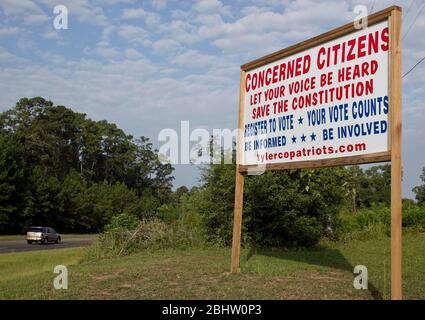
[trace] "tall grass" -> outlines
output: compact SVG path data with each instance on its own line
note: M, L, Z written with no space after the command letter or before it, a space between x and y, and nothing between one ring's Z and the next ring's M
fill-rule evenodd
M370 208L362 209L355 213L349 212L345 212L341 213L338 227L336 239L344 241L355 240L367 240L390 235L391 217L391 212L390 208L383 205L375 205ZM425 207L414 205L403 205L402 219L403 227L415 230L416 231L425 231Z
M126 255L144 250L152 250L172 248L178 248L182 249L200 247L204 245L203 237L198 228L192 228L181 220L178 220L172 223L166 223L158 219L142 220L135 228L129 229L112 229L101 234L93 245L87 248L84 256L83 261L87 261L116 256Z

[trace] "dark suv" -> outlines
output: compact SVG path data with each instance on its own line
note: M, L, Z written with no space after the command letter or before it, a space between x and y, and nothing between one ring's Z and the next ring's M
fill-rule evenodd
M50 242L60 243L61 239L61 237L53 228L47 227L31 227L27 229L27 233L26 238L28 244L32 244L32 242L39 242L44 244Z

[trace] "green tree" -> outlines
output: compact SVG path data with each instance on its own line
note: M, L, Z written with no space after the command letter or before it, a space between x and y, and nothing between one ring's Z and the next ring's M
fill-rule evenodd
M347 178L344 184L343 184L346 188L346 193L349 198L349 202L351 205L351 211L356 214L358 207L362 205L362 200L360 196L362 194L362 183L364 183L365 177L363 170L357 165L354 165L347 168Z
M346 178L346 170L342 168L327 168L323 169L294 170L275 172L267 172L261 176L247 177L246 182L245 211L244 213L248 234L255 243L270 246L284 246L288 245L309 246L316 244L321 237L334 230L337 226L339 212L344 203L344 190L340 182Z
M48 225L57 228L61 231L61 216L63 212L63 203L60 197L61 183L56 177L48 174L48 169L38 166L32 170L32 174L29 178L29 191L30 191L28 207L25 216L25 223L22 227L30 225Z
M361 203L363 207L370 207L374 204L383 204L389 206L390 204L391 171L391 166L388 164L384 165L374 166L367 169L364 174L365 175L361 182L362 184L359 197Z
M316 243L324 234L334 231L338 222L337 214L344 203L344 188L341 183L347 176L346 168L328 168L309 170L295 170L276 172L267 172L258 176L247 176L245 180L244 196L243 233L245 239L257 245L278 246L296 245L301 246L310 246ZM235 179L235 165L218 164L204 167L202 178L202 185L198 192L190 196L196 198L195 204L196 209L202 217L208 241L230 244L232 235L232 231Z
M22 212L25 202L25 182L24 178L25 174L24 169L24 152L22 147L18 144L16 139L13 135L9 134L0 133L0 232L8 226L11 231L15 232L19 231L20 225L22 218L21 212Z
M148 138L142 137L136 140L112 123L88 119L85 114L77 113L64 106L56 106L51 102L40 97L20 99L13 108L0 114L0 192L0 232L15 232L31 224L47 224L64 231L100 231L114 215L124 213L139 217L154 216L158 208L172 200L172 165L162 163Z
M416 197L416 199L419 205L424 205L425 203L425 166L422 170L422 175L421 173L420 178L423 183L422 185L414 187L412 191L415 193Z
M181 201L182 197L188 194L189 194L189 189L185 186L184 185L177 188L174 193L174 201L177 203L181 203Z

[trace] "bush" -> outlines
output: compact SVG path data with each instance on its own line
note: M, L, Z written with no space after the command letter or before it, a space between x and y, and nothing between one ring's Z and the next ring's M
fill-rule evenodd
M403 207L403 226L413 228L421 231L425 230L425 205L421 206L414 205L414 206L410 205Z
M143 249L150 248L154 249L164 246L166 230L166 224L156 220L139 222L135 229L126 229L122 223L125 220L121 217L116 219L113 223L108 226L108 230L98 236L97 242L86 250L86 260L116 256L128 254ZM126 221L124 224L128 223L130 221ZM130 222L130 226L134 223Z
M179 219L179 213L177 209L174 206L166 204L164 204L157 208L156 213L156 217L167 223L172 223Z
M191 247L198 247L203 245L203 241L198 229L194 228L190 228L190 223L186 220L182 218L172 224L168 224L158 219L153 219L140 221L132 216L122 214L113 218L111 224L108 225L105 232L100 234L96 242L91 246L87 248L84 260L92 260L116 256L126 255L145 250L152 250L174 248L178 248L183 249Z
M137 228L140 223L140 220L136 217L132 215L130 215L126 213L123 213L112 217L111 222L107 225L105 227L105 231L108 232L118 232L128 230L133 230Z
M333 231L337 220L337 216L344 201L344 191L340 181L344 177L345 171L340 168L326 168L310 170L292 170L276 172L267 172L258 176L247 176L245 180L243 222L242 229L243 245L283 247L297 246L308 247L318 243L321 237ZM232 238L235 178L235 166L229 165L213 165L205 168L202 179L204 183L199 192L192 195L194 205L193 209L201 215L208 242L223 245L230 245Z
M369 239L381 236L390 236L391 218L391 212L390 208L384 205L374 205L370 208L360 210L356 213L347 212L342 213L338 224L336 239L342 240L363 239ZM407 202L403 206L402 221L403 227L418 230L420 231L425 230L425 207Z

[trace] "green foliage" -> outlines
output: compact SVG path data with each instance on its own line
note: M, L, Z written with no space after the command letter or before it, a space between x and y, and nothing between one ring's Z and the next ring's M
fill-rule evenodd
M287 247L292 246L303 247L316 245L323 236L332 239L366 238L389 234L390 221L390 165L382 165L363 169L357 166L303 170L292 170L277 172L269 172L256 176L246 176L244 190L244 204L242 232L244 245ZM210 243L229 245L232 239L235 169L235 165L221 165L209 165L204 168L200 187L189 193L186 202L190 210L200 216L206 239ZM424 210L413 202L404 201L403 225L410 228L423 228Z
M413 190L414 194L415 192L417 202L421 205L425 205L425 167L424 167L421 174L420 178L423 183L422 185L414 187Z
M332 169L299 170L276 172L268 172L258 176L247 176L245 180L245 187L243 221L243 227L244 243L266 246L310 246L316 244L322 236L332 231L336 222L339 209L344 203L344 193L340 181L346 174L342 167ZM235 165L223 165L206 166L203 172L203 185L199 191L191 195L193 208L202 218L207 239L210 242L227 245L231 243L232 233Z
M374 205L381 204L390 205L390 199L391 167L387 163L386 165L374 166L365 170L357 166L352 166L347 168L347 177L344 182L344 186L346 190L347 199L352 212L356 212L358 209L365 208L369 208Z
M171 204L164 204L157 209L156 218L142 219L142 222L132 214L125 213L112 217L111 221L105 228L103 233L98 237L98 241L87 249L86 256L86 260L90 260L120 255L124 255L144 250L150 250L172 248L178 248L183 249L188 248L203 247L206 245L205 238L205 231L201 217L194 209L194 198L186 192L179 197L179 205Z
M311 246L317 243L320 238L334 229L337 215L344 203L343 189L339 181L346 175L344 168L326 168L328 169L296 170L276 172L268 172L260 176L248 177L246 182L245 219L248 232L255 244L271 246Z
M156 215L159 219L167 223L171 223L177 220L179 217L180 212L177 208L171 205L167 204L164 204L157 208Z
M140 223L139 219L133 215L131 215L126 213L122 213L113 217L112 216L111 222L107 225L105 227L105 232L116 232L128 230L133 230L137 228Z
M403 206L403 214L402 218L403 224L404 227L408 227L416 229L420 231L424 231L425 229L425 206L423 205L418 206L416 205L405 205L407 206Z
M19 224L23 217L21 213L24 205L23 201L25 201L24 188L25 181L24 178L25 173L23 167L24 157L24 149L17 143L17 139L13 135L0 133L0 232L2 232L8 225L10 230L15 231L19 228Z
M19 100L15 107L0 114L0 233L10 233L19 232L30 225L48 225L56 228L62 232L100 232L113 216L123 213L134 215L140 218L154 216L158 207L172 200L172 167L159 161L157 152L147 138L134 139L112 123L87 119L85 114L77 113L63 106L54 106L52 102L39 97L29 99L25 98Z
M106 231L98 236L98 240L91 246L86 249L84 260L93 260L117 256L126 255L145 250L152 250L172 248L177 248L181 249L199 247L203 244L203 241L199 241L201 237L197 232L198 230L190 228L184 219L172 224L168 224L158 219L154 219L139 221L134 220L133 216L123 214L113 218L113 221L107 226Z
M340 216L336 236L332 239L346 241L350 240L365 239L365 240L381 236L385 236L389 233L390 219L390 209L382 204L378 206L374 206L370 208L360 210L355 213L349 212L343 212Z
M102 232L106 229L99 242L100 255L121 254L149 248L198 245L204 242L225 245L231 244L234 200L235 165L210 165L203 168L200 186L189 189L183 186L172 192L172 166L161 162L151 142L145 136L135 139L113 124L106 121L94 121L63 106L54 106L52 102L39 97L21 99L15 107L0 114L0 233L15 233L30 225L49 225L61 232ZM258 176L247 176L245 183L243 222L243 243L264 246L313 246L324 236L334 239L369 236L389 233L390 165L363 168L357 166L308 170L295 170L265 173ZM403 226L424 229L425 167L421 178L424 184L413 189L419 206L410 201L404 200ZM340 210L348 211L340 217ZM220 157L226 157L221 150Z
M354 214L350 212L345 212L341 215L335 239L339 240L370 239L382 236L390 236L391 216L391 211L389 207L382 204L380 205L375 205L370 208L360 210ZM410 202L405 202L403 205L402 220L403 227L420 231L425 230L425 206L419 206Z

